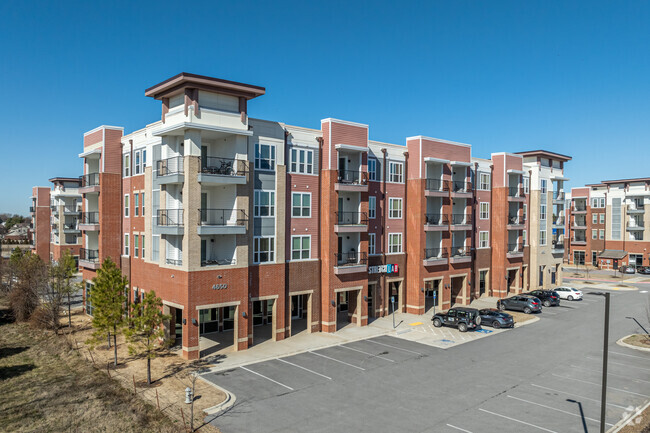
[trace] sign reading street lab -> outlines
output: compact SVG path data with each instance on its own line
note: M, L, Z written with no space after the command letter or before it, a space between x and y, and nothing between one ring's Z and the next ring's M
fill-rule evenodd
M397 273L399 272L399 268L397 264L385 264L387 265L371 266L368 269L368 273L371 274L390 274Z

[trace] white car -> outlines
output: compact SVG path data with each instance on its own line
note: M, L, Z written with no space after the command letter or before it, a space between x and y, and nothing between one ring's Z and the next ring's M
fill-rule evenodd
M570 301L575 300L581 300L584 294L580 290L570 287L561 286L555 288L554 291L556 291L561 299L565 299Z

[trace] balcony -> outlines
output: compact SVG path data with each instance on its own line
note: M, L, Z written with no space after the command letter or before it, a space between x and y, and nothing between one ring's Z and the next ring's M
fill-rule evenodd
M574 229L579 230L583 230L587 228L587 226L586 219L574 219L573 223L571 227Z
M576 205L575 203L572 208L572 212L575 213L586 213L586 205L584 204Z
M631 220L633 221L628 221L626 224L626 230L629 231L643 231L644 229L644 221L642 220Z
M450 263L462 263L471 262L471 252L464 247L451 247Z
M236 263L236 259L232 258L234 259L202 259L201 262L201 267L216 266L222 266L235 265Z
M560 191L554 191L552 196L553 204L564 204L565 196L565 194L563 190L558 190Z
M198 182L205 184L246 184L246 176L249 170L248 161L231 158L215 157L202 157L200 160L200 170L198 174Z
M586 245L586 237L579 237L577 236L572 238L571 243L573 245Z
M449 181L438 179L425 179L425 196L431 196L435 197L438 196L442 197L447 196L450 188Z
M521 201L521 202L525 201L525 194L522 186L511 186L509 187L508 188L508 201L514 202Z
M79 193L83 194L92 193L98 193L100 184L100 177L99 173L91 173L80 176L80 184Z
M472 193L472 186L471 182L465 181L451 181L451 193L452 197L471 197Z
M448 252L446 248L425 248L424 252L423 266L443 265L448 263Z
M627 207L627 213L630 214L637 214L644 213L644 205L642 204L638 204L634 203L632 204L628 204Z
M165 159L158 160L156 164L156 176L158 181L162 184L179 184L184 182L184 161L183 156L177 156Z
M182 235L184 231L183 227L184 223L183 218L183 209L159 209L157 212L157 223L159 234L176 235Z
M335 190L340 191L368 192L368 179L367 172L362 172L355 170L337 170L337 177L335 186Z
M178 259L166 258L166 261L165 261L167 265L178 266L182 266L182 259Z
M563 254L564 252L564 241L562 240L553 240L552 243L552 253L555 254Z
M451 214L451 230L467 230L471 229L471 214Z
M334 259L336 264L334 267L334 274L339 275L363 272L367 272L367 255L364 251L360 253L352 251L345 253L334 253Z
M523 247L518 243L509 243L507 247L507 252L506 256L509 258L518 258L523 257L524 253L523 251Z
M449 220L448 215L436 213L426 213L425 216L425 222L424 231L442 231L447 230L449 224Z
M100 267L99 258L99 250L86 249L82 248L79 254L79 265L88 269L97 269Z
M368 228L368 217L366 212L335 212L336 219L336 223L333 230L338 233L351 232L366 232Z
M200 235L236 234L246 234L246 224L248 218L244 210L234 209L199 209L199 226L196 232Z
M552 225L555 226L560 227L564 227L565 221L564 217L562 216L559 217L553 216Z
M71 234L78 233L81 231L80 230L77 224L75 223L71 224L63 224L63 232L66 233Z
M507 229L510 230L521 230L525 229L525 226L523 217L520 217L516 214L511 214L508 216Z
M58 206L52 205L51 207L50 205L51 211L51 212L53 215L57 215L59 214L59 210Z

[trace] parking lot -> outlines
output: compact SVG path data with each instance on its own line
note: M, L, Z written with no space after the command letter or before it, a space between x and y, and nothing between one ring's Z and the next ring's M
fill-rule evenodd
M499 330L495 335L446 349L409 340L417 331L356 341L209 374L204 377L236 395L236 403L229 410L210 420L224 432L247 431L346 431L482 432L491 431L516 432L541 431L562 433L597 431L599 424L603 302L601 297L586 297L585 301L563 302L560 307L545 308L537 324L505 331ZM633 413L650 399L650 354L615 345L615 340L634 331L635 324L624 317L636 312L640 318L648 295L637 292L612 292L607 417L609 429L625 415ZM440 339L439 335L431 334L431 340Z

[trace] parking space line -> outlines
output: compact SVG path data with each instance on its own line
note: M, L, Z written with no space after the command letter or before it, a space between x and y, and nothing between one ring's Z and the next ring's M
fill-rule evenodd
M332 378L324 375L320 373L316 372L304 367L285 360L278 358L277 360L284 363L291 365L309 372L314 374L325 378L329 380L332 380Z
M292 391L294 391L294 389L273 379L270 378L259 373L242 366L239 367L249 372L257 375L268 380L284 387Z
M638 379L627 376L625 376L618 374L610 373L608 370L608 376L615 376L627 379L628 380L639 383L650 383L650 381L642 380L643 379ZM574 365L571 365L571 367L578 368L583 370L588 371L599 373L603 373L599 370L595 370L582 367Z
M633 355L626 354L617 352L609 351L610 354L612 354L631 357L647 360L650 359L649 357L644 357Z
M596 402L600 402L600 400L575 394L571 392L562 391L550 388L535 384L531 383L531 386L540 388L555 392L562 393L573 397L578 398L584 399ZM608 402L606 402L606 404L612 406L623 409L627 409L627 407Z
M552 375L560 378L572 380L598 386L602 386L600 385L602 384L593 382L587 381L582 380L559 375L553 373ZM634 395L636 395L648 398L650 396L643 394L637 393L608 386L607 388L610 389L617 391Z
M558 432L548 429L529 423L519 420L503 415L493 412L480 408L477 410L481 411L497 416L516 422L526 425L551 433L558 433Z
M548 406L538 403L523 399L509 395L506 397L524 402L542 407L548 409L556 411L580 418L594 422L599 423L600 421L589 417L583 416L573 413L552 407ZM613 426L613 424L609 423L604 423L608 425Z
M650 368L647 368L635 366L627 364L608 360L609 363L617 365L625 366L631 368L635 368L643 370L647 370L650 371ZM591 356L587 356L586 358L596 360L601 360L601 358L599 358Z
M321 357L329 359L333 361L341 363L345 365L365 371L365 368L364 368L357 366L348 363L325 355L310 351L306 352L314 355L321 356Z
M363 340L366 341L384 346L389 347L407 352L416 354L422 356L424 356L424 354L406 349L401 348L378 342L371 340Z
M337 347L339 347L355 351L363 354L368 355L374 358L377 358L385 360L391 362L395 362L395 361L384 357L356 349L349 347L341 345Z
M471 431L460 428L456 426L450 424L446 424L447 426L455 429L462 432L467 433L472 433Z

